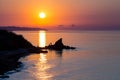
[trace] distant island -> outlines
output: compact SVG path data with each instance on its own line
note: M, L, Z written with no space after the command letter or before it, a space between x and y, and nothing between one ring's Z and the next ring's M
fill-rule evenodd
M34 31L47 30L75 30L79 31L82 30L86 30L91 31L89 30L96 31L100 31L98 30L103 31L107 31L116 30L120 30L120 26L118 25L112 26L114 25L105 26L107 25L102 26L98 26L86 25L78 25L73 24L69 25L64 25L50 26L45 26L45 28L36 27L32 27L26 26L27 27L17 26L0 26L0 30L14 31Z
M12 26L0 26L0 30L15 31L36 31L43 30L48 30L46 29L42 28L38 28L34 27L36 28L30 27L24 27Z
M104 25L101 26L89 25L78 25L73 24L69 25L65 26L67 25L59 25L55 27L55 29L60 30L90 30L94 31L93 30L95 31L100 30L104 30L102 31L107 30L120 30L120 26L118 25L106 25L102 26Z

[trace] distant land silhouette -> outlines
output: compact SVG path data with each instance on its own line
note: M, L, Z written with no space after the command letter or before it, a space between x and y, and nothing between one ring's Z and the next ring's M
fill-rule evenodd
M106 26L108 25L103 26L99 26L85 25L79 25L71 24L73 25L66 26L62 25L58 25L56 28L56 29L63 30L120 30L120 25L112 25Z
M39 28L29 27L23 27L11 26L0 26L0 30L15 31L34 31L45 30L47 30L43 28Z
M46 28L34 27L28 27L30 26L26 27L24 27L18 26L20 27L16 26L0 26L0 30L4 30L13 31L33 31L46 30L50 30L48 29L52 30L50 29L57 30L120 30L120 25L111 25L107 26L109 25L102 26L98 26L86 25L78 25L73 24L69 25L65 26L67 25L61 25L55 26L51 28L48 26L44 27Z

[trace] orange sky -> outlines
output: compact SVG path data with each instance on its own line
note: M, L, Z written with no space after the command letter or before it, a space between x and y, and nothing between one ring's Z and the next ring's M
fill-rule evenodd
M43 26L47 26L64 25L69 25L73 24L80 25L116 25L120 25L120 8L119 10L120 4L119 6L120 1L118 0L81 0L0 0L0 26L4 25L7 26ZM46 18L44 19L40 19L39 17L39 13L42 11L46 13Z

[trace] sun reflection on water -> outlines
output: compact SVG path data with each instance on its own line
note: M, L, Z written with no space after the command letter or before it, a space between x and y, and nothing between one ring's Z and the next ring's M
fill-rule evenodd
M44 31L40 31L39 34L39 47L45 47L46 43L46 32Z
M41 63L46 63L47 61L47 59L45 54L41 53L40 55L40 59L39 59Z
M41 53L40 52L39 59L39 60L37 64L36 65L37 68L36 77L38 80L52 80L50 78L54 77L53 76L49 71L50 67L51 69L52 67L48 62L47 58L47 54ZM46 32L44 31L39 31L39 47L45 47L46 43Z
M51 68L53 67L49 64L48 63L47 58L47 54L41 53L40 54L39 61L36 66L37 66L37 71L36 78L39 80L52 80L50 78L54 77L53 76L49 71L50 67Z

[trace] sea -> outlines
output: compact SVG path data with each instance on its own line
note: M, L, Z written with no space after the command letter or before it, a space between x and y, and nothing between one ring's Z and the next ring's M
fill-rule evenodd
M62 38L65 45L76 47L76 49L74 50L61 50L63 51L48 50L48 53L34 53L27 56L23 57L18 61L21 61L22 62L21 67L15 70L7 72L6 75L10 76L9 77L9 78L0 79L1 80L120 80L120 31L92 31L66 30L68 31L62 30L50 30L46 31L40 30L42 31L14 31L16 34L23 35L25 39L26 39L34 45L36 46L43 47L50 44L54 44L58 39Z

